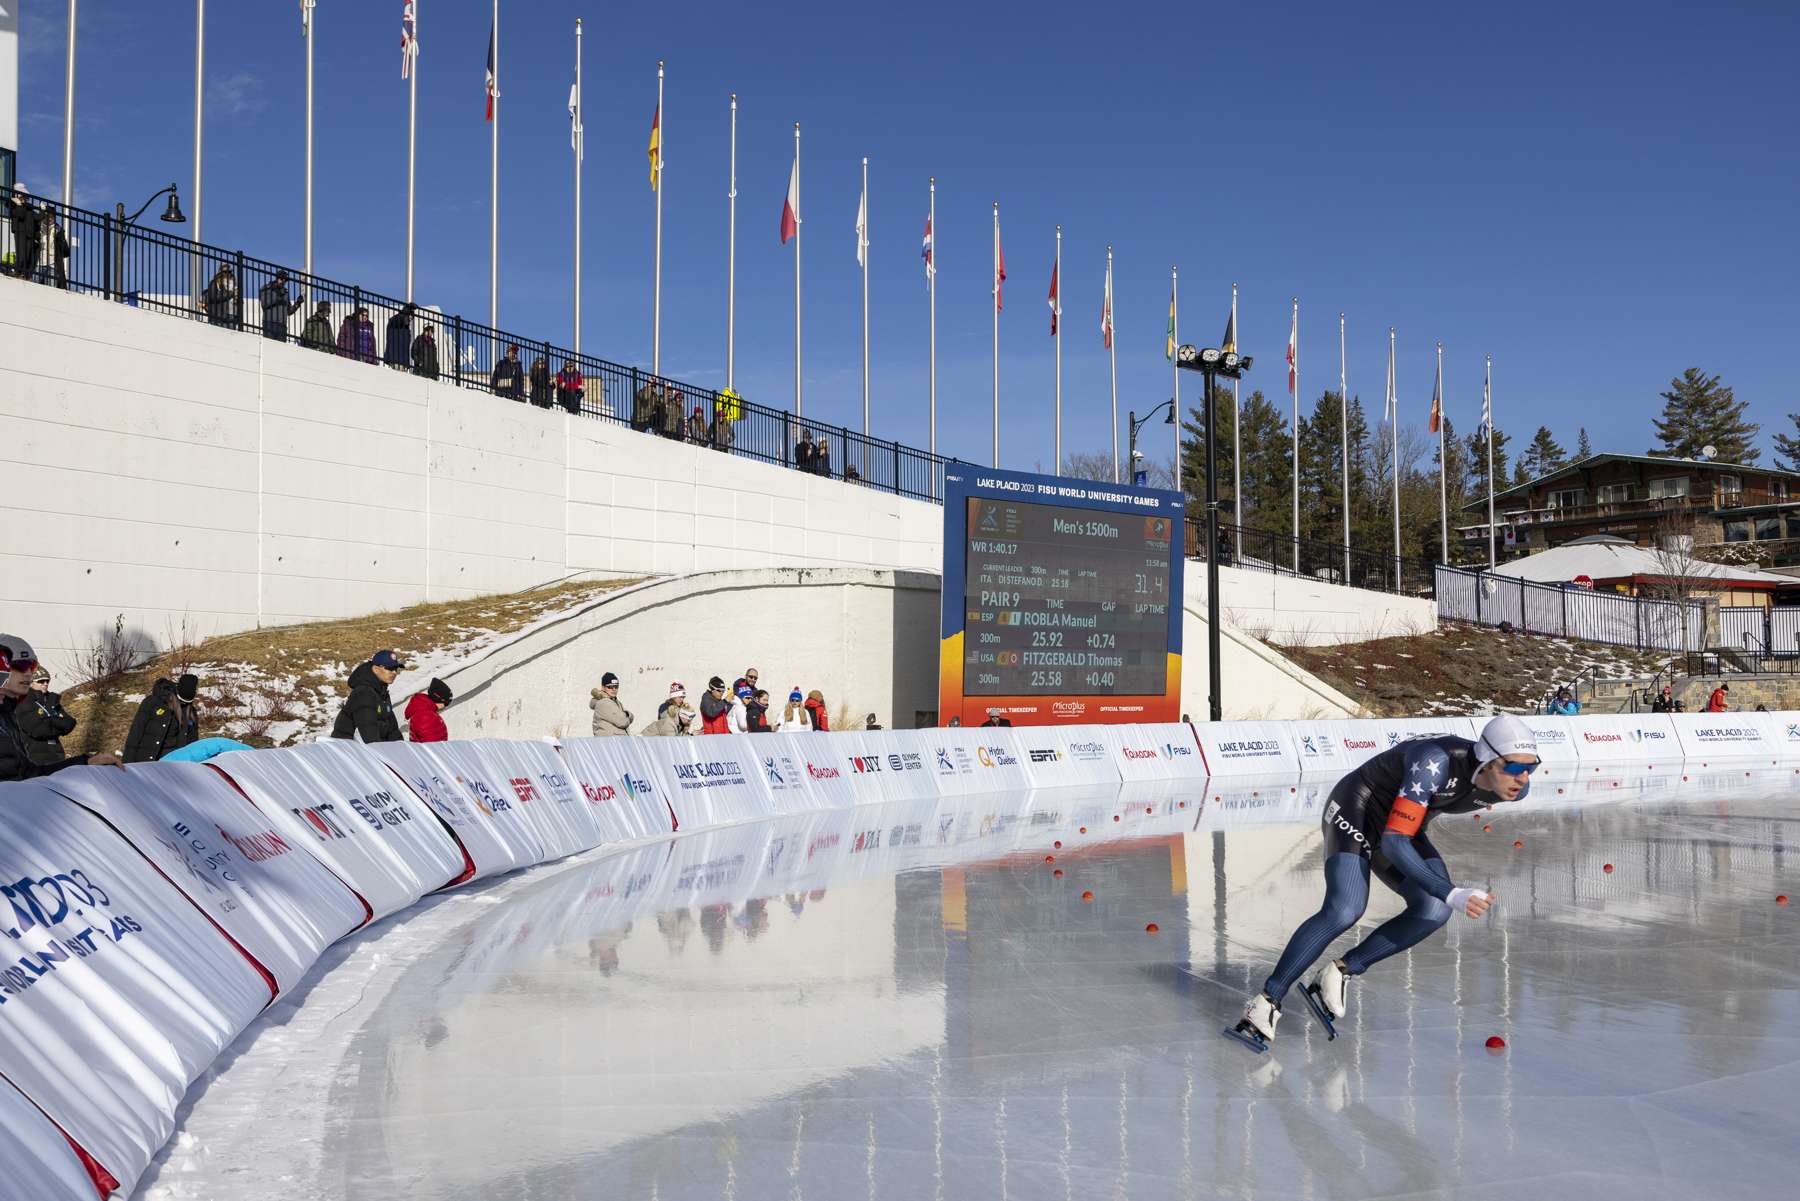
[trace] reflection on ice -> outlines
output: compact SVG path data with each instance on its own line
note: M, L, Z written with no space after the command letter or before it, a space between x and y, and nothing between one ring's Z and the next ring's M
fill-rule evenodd
M1502 899L1489 921L1462 921L1362 979L1334 1044L1293 1005L1273 1055L1260 1061L1217 1035L1321 893L1317 818L1331 780L1239 780L1201 792L1169 784L906 803L795 816L644 845L459 895L355 946L290 1019L253 1044L196 1100L184 1126L207 1158L160 1164L143 1184L173 1198L215 1196L236 1169L283 1178L284 1197L915 1197L1549 1195L1747 1195L1783 1192L1800 1160L1782 1115L1797 1083L1795 916L1770 902L1788 870L1784 800L1792 778L1727 776L1588 788L1432 828L1459 881L1480 881ZM302 1113L317 1139L262 1138L248 1114ZM307 1054L281 1071L259 1065L292 1033ZM1400 905L1379 888L1364 922L1380 922ZM1499 1031L1512 1047L1494 1056L1481 1043Z

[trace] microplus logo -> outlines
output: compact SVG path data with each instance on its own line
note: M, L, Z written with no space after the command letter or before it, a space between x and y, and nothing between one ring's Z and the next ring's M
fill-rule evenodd
M1103 745L1097 742L1071 742L1068 749L1071 757L1081 762L1092 762L1104 759L1107 751ZM1800 738L1800 734L1796 734L1796 738Z

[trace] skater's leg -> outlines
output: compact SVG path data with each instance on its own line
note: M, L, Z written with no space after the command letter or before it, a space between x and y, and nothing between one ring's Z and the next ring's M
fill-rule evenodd
M1407 901L1406 909L1373 931L1343 958L1344 969L1351 975L1358 975L1381 960L1411 948L1440 929L1451 916L1451 907L1418 886L1407 882L1391 869L1380 872L1382 880ZM1447 883L1450 878L1441 858L1433 857L1426 860L1427 867Z
M1369 890L1370 863L1365 856L1353 852L1338 852L1328 856L1325 861L1326 893L1321 909L1296 930L1264 987L1265 994L1279 1004L1293 984L1330 944L1358 921L1366 908Z

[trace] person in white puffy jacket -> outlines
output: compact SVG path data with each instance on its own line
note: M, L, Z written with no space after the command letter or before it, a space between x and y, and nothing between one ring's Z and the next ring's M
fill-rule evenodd
M729 733L742 734L749 732L747 703L753 695L753 689L747 684L740 684L731 698L728 716Z
M810 732L812 728L812 719L804 704L804 696L797 687L791 691L784 709L778 714L771 716L770 725L772 730L780 732Z

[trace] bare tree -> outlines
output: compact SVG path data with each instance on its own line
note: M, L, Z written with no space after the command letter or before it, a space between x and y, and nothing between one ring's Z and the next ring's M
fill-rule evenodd
M1657 598L1678 601L1690 600L1705 584L1709 578L1705 570L1706 561L1695 555L1695 520L1685 512L1670 511L1659 521L1656 532L1654 554L1658 579L1651 591Z
M1113 478L1112 457L1109 451L1074 452L1067 456L1062 474L1071 478L1110 482ZM1141 460L1149 487L1170 490L1178 489L1172 456L1161 459L1146 455ZM1129 467L1122 459L1121 470L1129 483Z

